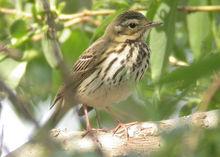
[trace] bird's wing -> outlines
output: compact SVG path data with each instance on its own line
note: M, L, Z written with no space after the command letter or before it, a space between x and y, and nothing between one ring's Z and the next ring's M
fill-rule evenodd
M99 39L86 50L85 51L79 58L76 62L73 67L73 74L78 74L76 75L87 72L86 73L92 69L96 68L98 63L102 60L103 55L100 55L106 50L107 46L107 41L103 39Z
M102 61L103 55L100 55L107 49L108 45L108 42L102 38L98 40L87 49L84 52L75 63L71 72L71 82L69 82L62 86L59 90L51 106L51 108L56 104L59 102L63 102L65 91L75 91L71 89L76 89L79 84L93 72ZM73 95L75 94L74 92Z
M92 63L96 61L96 55L94 54L86 54L88 53L84 54L81 56L80 57L76 62L73 67L73 73L81 73L87 71L92 68L92 66L91 68Z

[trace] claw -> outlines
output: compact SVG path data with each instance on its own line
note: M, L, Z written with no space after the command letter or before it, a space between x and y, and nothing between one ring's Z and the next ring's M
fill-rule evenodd
M119 123L116 127L117 128L114 128L112 132L113 132L113 135L121 133L119 132L118 132L120 128L123 128L124 133L127 141L128 140L129 140L128 128L131 126L132 126L138 123L139 122L133 122L125 124L124 124L120 122Z

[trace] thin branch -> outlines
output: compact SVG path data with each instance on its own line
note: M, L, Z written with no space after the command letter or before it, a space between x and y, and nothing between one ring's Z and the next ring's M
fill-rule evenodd
M214 5L212 6L184 6L178 7L178 10L181 11L188 13L197 12L220 12L220 6L218 5L214 6Z
M95 11L89 10L85 10L79 13L71 14L61 14L58 18L61 20L69 20L73 19L86 17L91 16L89 17L94 16L104 16L109 15L115 12L115 10L110 10L110 9L108 10L99 10ZM27 18L31 18L33 14L24 12L19 12L15 9L5 8L0 7L0 13L11 15L19 15L23 16Z
M22 55L23 56L21 52L15 49L9 48L8 48L6 44L4 44L0 43L0 54L4 54L5 56L13 59L18 61L22 59Z
M115 12L115 10L107 9L105 10L83 10L83 11L79 13L69 14L62 14L57 17L59 20L64 21L64 27L69 27L76 24L81 23L91 23L98 27L99 24L100 23L91 18L94 16L106 16L111 14ZM13 9L4 8L0 8L0 13L2 13L12 15L22 15L22 16L27 18L31 18L33 16L29 13L21 12L17 13L17 10ZM141 8L137 8L133 10L141 11L145 11L147 9ZM39 16L38 17L39 19L43 19Z
M80 23L84 23L89 21L90 18L88 17L82 17L80 18L74 18L64 23L64 27L69 27L76 24Z
M4 8L0 7L0 13L12 15L16 15L17 17L17 15L26 17L27 18L31 18L32 16L32 14L24 12L19 12L15 9Z
M89 10L85 10L79 13L73 14L61 14L59 17L60 20L68 20L72 19L81 18L89 16L104 16L109 15L115 12L115 10L101 10L95 11Z
M51 49L51 51L45 53L51 53L51 55L55 57L56 62L58 63L57 67L61 74L63 81L63 86L68 86L68 88L63 88L62 93L63 91L63 101L57 103L54 107L55 107L55 111L53 113L44 125L38 130L34 133L34 135L33 139L43 138L48 135L48 130L55 127L56 125L70 109L76 105L77 105L77 103L75 99L74 94L75 93L77 88L74 88L78 82L77 81L71 74L63 60L61 51L59 43L57 38L56 31L56 25L54 17L50 9L49 1L45 0L41 0L42 5L44 10L46 14L46 22L48 26L47 39L50 43ZM65 105L62 104L65 103ZM74 76L77 77L79 76Z
M68 20L72 20L76 19L78 20L87 18L95 16L106 16L111 14L115 12L115 10L107 9L105 10L83 10L83 11L79 13L69 14L62 14L58 16L58 19L61 20L65 21ZM0 13L2 13L12 15L21 15L27 18L31 18L32 16L32 14L31 13L19 12L15 9L4 8L0 8ZM146 9L140 8L136 8L138 9L133 9L139 11L143 11ZM84 22L83 20L80 21Z
M0 81L0 92L6 93L9 99L12 103L14 107L18 112L19 110L19 113L23 113L20 115L24 116L25 119L30 121L34 124L35 124L36 127L39 128L39 124L38 123L33 116L34 115L30 112L28 107L32 105L26 103L11 90L13 89L10 89L1 79Z
M75 25L79 23L90 23L96 26L97 28L100 24L100 22L93 19L94 18L88 17L82 17L80 18L74 18L66 22L64 22L64 27L69 27L73 25Z
M41 0L43 7L44 10L46 14L46 22L48 26L47 36L46 36L51 43L52 49L52 51L47 53L52 53L52 56L54 56L57 63L57 65L63 76L63 78L64 80L68 78L68 74L67 69L62 57L62 53L60 47L56 33L57 29L56 31L57 26L56 28L55 18L50 9L50 6L47 0Z
M93 135L97 137L102 150L105 156L109 157L120 156L125 156L130 154L128 153L133 153L138 154L142 156L149 156L151 153L159 151L164 145L164 140L161 136L165 133L169 133L174 130L183 127L189 129L184 133L188 133L189 136L195 128L214 128L218 126L220 121L220 110L215 110L207 112L201 112L195 113L191 115L173 119L166 120L155 122L140 122L131 124L125 124L127 129L127 135L124 127L120 128L115 134L112 130L105 131L97 130L93 132ZM51 138L61 144L62 148L61 149L66 151L69 153L77 153L90 152L95 150L96 146L96 142L92 140L89 136L83 137L84 132L73 132L61 131L56 129L51 131ZM19 157L37 157L42 156L42 152L47 151L45 147L39 143L34 142L32 141L22 146L7 156L5 157L12 157L12 155ZM192 142L192 138L187 137L183 139L189 147ZM47 155L50 156L50 154Z
M208 106L215 95L220 89L220 74L216 74L214 77L213 81L209 87L204 93L203 95L203 99L202 103L200 107L200 110L203 111L207 110Z

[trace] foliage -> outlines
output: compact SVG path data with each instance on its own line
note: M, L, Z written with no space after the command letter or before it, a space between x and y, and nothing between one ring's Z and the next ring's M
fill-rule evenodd
M114 107L115 112L122 121L146 120L159 120L168 118L172 116L183 116L202 109L207 110L215 109L219 108L220 99L219 98L220 90L217 90L208 102L204 101L209 94L207 91L216 77L220 77L218 73L220 66L220 14L215 12L195 12L189 13L177 10L178 6L220 5L219 0L195 0L189 1L167 0L106 0L82 1L78 0L66 1L59 0L55 1L51 1L51 8L56 24L57 34L64 61L69 69L80 54L96 39L103 33L108 23L118 14L122 11L132 8L141 10L150 20L163 22L162 26L152 30L147 39L152 51L151 58L151 67L146 74L144 79L137 85L137 91L126 101ZM17 14L11 13L0 12L0 78L15 91L25 100L31 102L30 109L36 115L35 111L39 106L40 102L54 96L62 82L61 76L56 66L52 53L51 45L44 35L48 29L45 19L46 15L38 1L28 0L23 1L19 0L15 3L9 0L0 0L0 6L3 8L14 8ZM182 143L183 136L187 131L181 129L171 133L164 138L167 144L165 148L154 156L208 156L214 152L213 156L220 156L219 141L220 135L219 128L216 129L203 131L196 137L198 138L196 147L189 151ZM73 14L83 11L83 9L99 10L102 9L112 9L117 11L109 16L104 15L90 16L85 20L68 26L64 25L74 19L64 20L60 18L63 14ZM101 118L101 123L105 126L115 126L114 122L110 116L104 112L99 111ZM175 58L178 62L172 62L171 57ZM91 117L95 127L95 117ZM18 14L22 12L28 13L28 15ZM191 137L195 134L192 130ZM177 64L181 62L185 64Z

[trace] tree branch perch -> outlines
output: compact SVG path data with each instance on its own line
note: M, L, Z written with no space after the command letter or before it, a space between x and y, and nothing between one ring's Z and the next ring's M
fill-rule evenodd
M108 157L119 156L123 156L133 152L146 156L158 151L163 147L162 136L163 132L169 132L180 127L185 127L189 128L193 127L206 128L214 128L218 126L220 119L220 110L212 110L214 111L202 112L198 112L191 115L173 119L165 120L157 122L139 122L132 124L127 124L128 139L122 126L114 135L113 130L103 131L94 131L93 135L97 137L99 142L100 147L104 155ZM97 145L89 136L82 138L83 131L79 132L71 132L63 131L55 129L51 131L51 138L53 139L61 145L62 149L70 153L78 152L78 153L94 151ZM38 142L28 142L7 156L8 157L14 157L12 156L21 157L37 157L42 156L46 148ZM190 139L185 140L190 143Z

